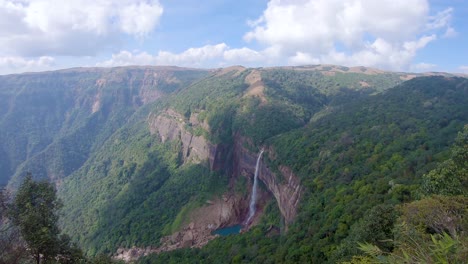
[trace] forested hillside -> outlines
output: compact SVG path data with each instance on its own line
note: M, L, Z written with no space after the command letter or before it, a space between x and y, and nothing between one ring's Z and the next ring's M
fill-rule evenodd
M367 97L360 97L329 109L301 128L267 139L264 144L274 146L274 158L267 161L273 169L285 165L290 167L301 179L304 191L297 217L286 235L268 236L271 225L282 226L280 219L273 217L274 211L266 213L261 224L246 234L215 240L200 250L185 250L144 259L143 263L154 261L173 261L191 263L196 259L201 263L205 261L217 263L229 262L276 263L320 263L327 262L334 263L346 260L355 255L363 254L358 248L358 242L380 243L385 240L393 240L393 226L399 213L395 206L417 200L422 196L421 186L423 175L450 157L449 146L454 142L457 132L461 132L467 121L467 80L462 78L425 77L411 80L380 94ZM461 180L462 191L457 194L466 194L467 178L465 161L463 171L457 175ZM467 214L466 198L460 198L466 205L459 204L457 217ZM467 152L466 127L459 146ZM388 242L383 249L390 250L395 246ZM466 230L467 226L460 223L459 231ZM463 244L466 251L466 236ZM431 210L445 210L441 208Z
M18 183L17 177L22 177L26 171L34 171L35 177L48 177L57 181L69 175L83 164L92 152L98 149L109 136L126 123L132 114L142 106L187 85L192 81L204 75L205 71L176 68L134 68L95 69L78 69L44 73L0 76L0 137L1 141L0 152L0 184L5 184L13 176L12 183Z
M63 205L61 212L61 228L90 256L101 254L148 263L324 263L372 261L372 256L359 250L359 242L368 248L376 247L386 254L406 251L393 242L396 225L404 221L418 224L407 210L435 198L443 207L452 201L462 215L466 213L466 166L453 151L466 152L466 132L463 128L468 122L468 79L449 75L433 76L387 72L361 67L319 66L251 69L240 67L211 70L201 70L170 67L141 67L98 69L75 69L46 73L0 76L0 182L14 189L28 170L37 178L49 178L56 186ZM260 194L253 221L245 224L258 152L262 149L264 153L259 166ZM243 223L243 234L216 238L212 232L218 228ZM421 244L430 243L429 235L447 234L466 247L466 236L457 237L443 228L427 234L421 231ZM441 180L444 166L448 166L457 181ZM466 224L460 223L457 232L466 232ZM441 191L445 185L460 191ZM394 239L404 243L404 235ZM463 250L453 256L463 256Z

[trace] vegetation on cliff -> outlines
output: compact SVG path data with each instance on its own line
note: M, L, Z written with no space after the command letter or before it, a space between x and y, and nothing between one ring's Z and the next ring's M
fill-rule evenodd
M11 187L18 186L25 171L30 170L39 178L49 177L56 184L63 206L60 226L88 255L113 254L119 248L158 246L162 237L182 227L180 216L229 190L248 196L248 180L233 171L233 148L240 137L244 148L251 150L254 156L259 147L266 147L264 161L272 172L279 173L285 165L299 178L302 192L295 221L286 228L276 201L270 200L257 226L242 234L215 239L201 249L183 249L142 258L141 263L161 262L268 263L329 262L371 260L379 255L367 255L359 250L359 243L388 257L405 252L409 244L405 237L423 224L411 214L415 207L427 212L430 203L444 207L451 203L462 213L464 198L456 195L466 194L466 143L456 145L450 150L457 133L468 123L468 80L463 78L445 76L421 77L403 82L404 74L388 73L327 72L301 67L296 68L250 69L239 68L210 71L179 69L112 69L101 71L70 71L31 75L6 76L0 87L0 179ZM192 149L184 150L184 133L202 137L214 147L209 158L217 159L216 171L211 171L207 160L194 163L186 159ZM149 127L150 119L171 111L178 113L175 118L184 129L177 139L165 141ZM444 229L435 233L420 232L420 239L429 247L434 243L466 243ZM455 250L465 252L462 245Z
M369 97L365 96L341 105L319 118L314 119L304 127L267 139L266 143L274 146L276 159L269 161L271 167L289 165L300 178L305 191L296 220L286 235L272 238L265 238L266 228L257 227L258 237L254 231L243 235L214 241L199 251L183 251L151 257L142 261L166 260L179 261L201 261L215 255L219 257L215 262L256 262L260 260L264 263L335 262L343 261L359 254L358 243L372 243L389 253L396 247L387 240L393 239L394 225L401 222L396 206L413 201L422 195L422 190L440 186L439 194L447 188L457 190L466 185L466 175L458 180L451 177L452 159L447 159L450 154L448 147L453 141L457 132L461 131L468 118L465 111L467 82L462 78L447 79L442 77L428 77L414 79L380 94ZM466 168L466 164L461 164L456 168ZM438 161L449 166L440 165L436 169ZM434 176L433 168L440 173ZM244 239L255 244L243 243ZM252 255L251 247L257 250ZM466 149L466 144L460 146Z

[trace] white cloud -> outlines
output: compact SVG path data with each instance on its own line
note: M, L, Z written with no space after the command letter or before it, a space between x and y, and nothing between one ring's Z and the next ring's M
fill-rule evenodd
M112 55L111 59L97 64L97 66L113 66L140 65L173 65L193 67L200 67L210 65L224 57L224 51L228 50L228 46L224 42L216 45L208 45L197 48L190 48L178 54L165 51L161 51L156 55L152 55L145 52L137 52L121 51L120 53Z
M450 26L450 23L452 19L453 8L448 8L438 13L434 16L430 16L428 19L429 21L426 25L427 29L437 29L446 28Z
M365 65L397 70L409 69L412 60L420 49L425 47L440 36L453 36L456 32L450 25L453 9L449 8L433 16L429 16L429 4L427 0L343 0L270 0L266 9L261 17L248 23L253 29L244 35L244 39L249 42L256 41L265 46L263 53L268 53L270 58L275 58L277 63L297 64L324 63L332 63L350 65Z
M243 48L231 47L224 43L189 48L179 53L163 50L152 53L145 51L131 51L133 48L122 48L122 34L140 39L152 33L158 24L164 10L158 0L66 0L0 0L0 56L13 58L17 61L37 61L40 56L55 56L59 62L61 56L88 56L92 57L104 50L122 50L108 60L95 64L100 66L135 65L176 65L192 67L216 67L235 64L248 66L297 65L325 63L347 65L363 65L395 70L423 70L430 67L430 63L414 63L413 61L419 51L438 39L456 36L457 32L451 25L453 9L449 8L435 14L430 14L429 0L270 0L264 12L255 20L247 22L252 29L244 34L244 38L249 44ZM252 46L262 47L254 50Z
M225 43L221 43L216 45L207 45L202 47L196 48L190 48L183 52L178 54L173 53L165 51L160 51L156 58L156 63L162 65L168 65L195 66L201 66L205 65L209 62L214 62L214 60L218 60L222 57L224 53L228 48L228 47Z
M288 61L290 65L302 65L319 64L321 60L313 57L309 54L301 52L297 52L294 56L290 57Z
M100 63L97 63L96 66L103 67L123 66L136 65L152 65L156 63L156 61L155 57L145 52L137 52L121 51L117 54L113 54L111 59Z
M437 65L429 63L416 63L418 64L412 65L411 64L411 68L410 66L411 71L420 72L426 72L434 69Z
M265 55L262 53L251 49L246 47L242 47L244 48L236 49L232 49L226 50L223 54L223 59L233 64L241 63L242 64L257 63L261 61L265 61L266 59Z
M118 14L120 18L120 28L124 33L142 36L147 34L153 30L157 24L159 19L163 13L163 9L157 1L152 4L150 3L142 2L135 4L128 5L127 7L120 9Z
M214 45L207 45L196 48L190 48L180 53L174 53L166 51L159 51L156 55L152 55L145 52L136 51L132 52L128 51L121 51L117 54L113 54L111 59L103 62L97 63L96 66L102 66L106 67L117 66L140 65L174 65L190 67L216 67L231 64L256 65L266 60L264 53L247 48L233 49L229 48L225 43L221 43Z
M9 56L7 57L0 57L0 74L4 74L17 73L35 71L41 71L53 68L55 60L52 57L44 56L37 59L27 59L20 57Z
M459 66L459 70L463 71L461 72L467 74L468 74L468 65L461 65L463 66Z
M448 38L455 37L459 34L458 33L455 29L451 27L447 27L447 28L443 36L444 38Z
M0 51L3 55L28 56L59 55L94 55L103 49L118 45L121 33L138 37L142 37L151 33L158 24L163 11L163 9L158 0L122 0L116 1L98 0L0 0Z

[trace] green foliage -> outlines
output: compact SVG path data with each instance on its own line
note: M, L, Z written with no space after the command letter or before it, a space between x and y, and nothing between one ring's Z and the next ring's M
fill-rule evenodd
M256 144L261 145L265 140L274 136L291 130L299 127L304 124L304 120L294 114L286 105L276 104L270 104L263 106L257 104L252 106L244 113L238 113L234 126L236 131L238 131L243 135L252 139Z
M58 223L58 210L61 205L57 199L54 186L47 182L34 182L30 173L28 174L21 185L13 203L12 218L14 224L18 226L21 233L31 251L32 255L39 264L41 254L45 260L53 259L60 252L60 243Z
M165 229L163 230L163 234L166 235L170 235L174 233L179 230L183 226L181 225L187 224L189 224L185 222L188 221L188 214L194 209L203 205L199 202L201 201L193 200L188 203L181 208L174 220L171 224L166 225Z
M350 261L340 262L343 264L375 264L375 262L371 257L365 256L353 256L351 260Z
M402 215L400 221L412 226L420 232L436 233L441 234L445 232L454 237L456 236L465 230L468 230L468 221L464 218L468 213L468 198L463 196L455 196L451 197L447 196L432 196L407 204L401 209Z
M268 141L274 146L276 154L276 166L283 165L291 167L301 179L305 192L296 222L291 226L291 231L298 234L302 239L296 239L293 235L288 239L290 247L299 248L304 245L315 245L308 254L311 258L319 262L324 262L333 258L344 238L348 237L352 226L362 218L367 210L379 204L386 204L390 205L410 201L416 197L416 191L422 175L434 167L434 160L438 157L445 158L444 152L456 134L468 120L462 105L468 105L464 79L453 79L449 81L439 76L412 80L378 95L352 102L311 123L304 128L283 134ZM437 103L431 107L424 107L425 101L437 99ZM450 115L450 123L445 121Z
M20 186L12 204L11 215L13 222L19 229L21 235L24 239L31 255L38 264L42 261L53 261L58 258L60 262L64 262L77 261L82 258L82 253L78 248L71 246L70 239L65 235L60 235L60 231L58 227L58 211L61 206L61 204L57 198L54 186L50 183L46 181L36 182L32 179L32 175L28 174Z
M51 178L57 180L70 175L84 164L89 156L97 150L107 138L130 120L132 116L143 104L187 86L193 81L206 75L208 71L173 68L165 69L137 67L139 68L126 68L102 69L77 69L54 72L0 76L0 185L8 184L16 189L27 171L33 171L36 178Z
M143 123L125 127L108 140L96 157L94 161L86 165L66 180L65 187L60 191L61 196L68 198L64 210L64 230L73 235L89 255L114 252L119 247L145 246L158 245L160 238L179 225L173 222L182 209L192 202L205 201L225 189L227 184L227 178L218 173L209 171L207 167L200 164L183 164L180 156L181 148L181 142L177 141L169 142L163 144L150 135Z
M438 167L423 176L423 182L421 187L423 194L428 195L436 194L445 195L468 195L468 125L465 125L463 131L459 133L454 144L451 149L451 158L438 165Z
M287 165L300 177L305 191L297 219L289 229L287 235L276 240L249 237L252 233L215 240L200 250L182 250L150 258L143 261L178 262L204 260L211 263L242 262L258 262L260 259L250 258L246 252L251 247L265 250L262 261L276 263L316 262L334 262L347 259L359 253L356 249L357 243L371 242L386 252L394 250L393 227L398 214L393 209L395 205L415 199L422 175L433 168L435 163L447 157L447 148L456 133L468 120L461 105L467 104L464 79L447 79L436 77L414 79L384 93L365 98L353 100L340 107L335 107L325 115L313 120L308 126L293 130L294 126L270 133L261 127L276 129L274 117L264 118L265 122L258 122L262 108L276 107L293 116L300 112L293 109L303 109L310 112L302 117L313 115L313 107L297 104L294 98L294 84L287 94L268 93L270 101L283 98L295 107L280 103L262 105L258 99L245 100L237 113L238 120L245 116L244 122L235 123L234 129L242 134L273 146L277 158L269 162L271 166ZM343 104L342 100L330 95L328 103ZM356 263L370 261L369 257L353 258ZM246 237L256 242L252 244L244 244ZM248 123L260 126L249 130ZM429 107L427 101L435 102ZM266 242L274 244L265 246Z
M279 166L289 166L300 178L303 191L297 217L286 233L277 207L271 204L266 209L266 215L261 224L244 234L216 239L202 249L186 249L145 258L141 262L184 263L237 263L244 262L267 263L323 263L344 260L366 263L371 257L357 256L356 243L372 243L388 256L387 252L398 252L402 240L392 239L396 205L413 201L419 194L418 190L422 181L432 188L427 194L438 193L460 194L466 186L466 174L460 173L461 164L466 161L466 140L454 147L452 154L447 150L456 133L468 122L465 109L468 102L466 79L439 77L416 78L391 89L394 85L402 83L401 74L367 74L352 72L350 68L323 67L316 72L311 66L286 69L255 69L261 72L264 89L259 96L246 96L246 78L252 69L228 72L165 69L153 75L151 69L133 68L104 69L85 73L73 70L34 76L0 77L0 184L15 174L9 186L19 185L23 171L37 171L38 178L50 177L60 184L59 195L65 202L61 224L65 231L91 255L110 254L120 247L157 246L161 236L179 229L192 207L226 190L229 175L210 171L204 161L200 164L183 163L182 144L179 140L163 143L149 132L147 118L169 108L182 114L187 131L200 135L222 148L225 162L223 172L231 173L235 139L244 138L248 149L266 145L272 152L267 165L277 173ZM439 247L438 252L458 252L463 241L453 245L434 234L421 234L420 241L429 247ZM432 219L430 214L414 213L414 226L428 226L427 222L415 221L423 216ZM434 198L434 205L452 210L443 199ZM245 182L238 181L234 188L239 193L245 192ZM433 210L429 205L417 204L418 212ZM192 127L193 118L203 125ZM443 227L455 241L449 227ZM437 243L431 240L430 235L434 235Z
M181 249L140 258L137 263L278 263L277 252L278 247L281 242L280 229L280 215L279 210L275 203L270 203L267 207L266 211L259 224L248 232L244 234L221 237L211 241L201 249Z
M27 245L21 237L18 227L13 224L9 216L9 210L11 210L11 198L9 193L4 189L0 189L0 263L7 263L11 264L22 263L26 263L31 258L27 252Z
M466 142L467 126L465 125L463 132L459 133L455 142L452 147L452 155L448 160L438 165L437 169L426 175L422 186L426 191L426 195L431 193L444 194L440 195L427 196L420 200L402 205L399 210L400 216L393 229L395 250L382 250L377 246L376 242L361 244L359 248L363 251L374 261L379 263L462 263L468 256L468 238L467 234L468 224L466 217L468 213L468 199L465 192L456 197L454 191L461 187L459 180L467 168L467 163L462 159L457 158L466 154ZM453 172L450 176L457 180L435 179L434 172L447 172L445 166L450 166Z
M338 72L330 74L319 71L302 70L298 66L297 69L287 70L289 69L272 69L264 72L263 76L266 82L269 87L277 87L277 92L287 95L288 98L300 98L309 104L311 99L314 101L318 99L312 94L319 92L323 94L330 95L336 94L343 88L355 90L360 90L383 91L393 87L401 83L400 75L394 73L374 74L354 73L348 72L344 73ZM313 90L307 87L315 87ZM366 82L367 86L361 84Z
M384 250L373 244L368 243L360 244L359 248L376 263L463 263L468 255L468 242L466 234L468 223L464 217L468 212L467 198L460 196L456 197L434 196L410 203L401 207L401 216L398 220L398 224L394 228L395 237L394 242L396 246L393 251Z
M353 225L347 237L342 242L333 254L332 259L337 262L353 255L355 256L359 253L355 245L363 245L366 243L387 252L391 251L394 247L393 238L393 233L394 223L396 222L397 214L393 206L387 205L378 205L367 211L361 219L357 223Z

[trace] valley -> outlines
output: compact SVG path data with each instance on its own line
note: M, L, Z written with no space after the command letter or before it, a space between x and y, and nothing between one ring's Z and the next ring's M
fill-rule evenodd
M370 68L327 65L311 65L298 67L195 69L190 68L137 66L110 68L79 68L41 73L30 73L0 76L0 184L14 192L28 171L36 179L46 179L53 183L62 202L60 228L89 256L106 255L117 259L142 263L242 263L339 263L362 255L356 242L368 242L397 253L397 245L380 244L381 240L392 239L391 234L405 206L442 195L442 204L450 204L450 199L466 200L466 160L459 162L453 148L466 154L466 138L468 119L468 78L447 73L417 73L388 72ZM437 169L450 160L455 160L457 182L450 182L459 192L452 195L441 191L430 178ZM221 236L214 233L217 229L241 225L240 234ZM369 223L377 229L372 237L364 227ZM461 214L466 216L466 204Z

